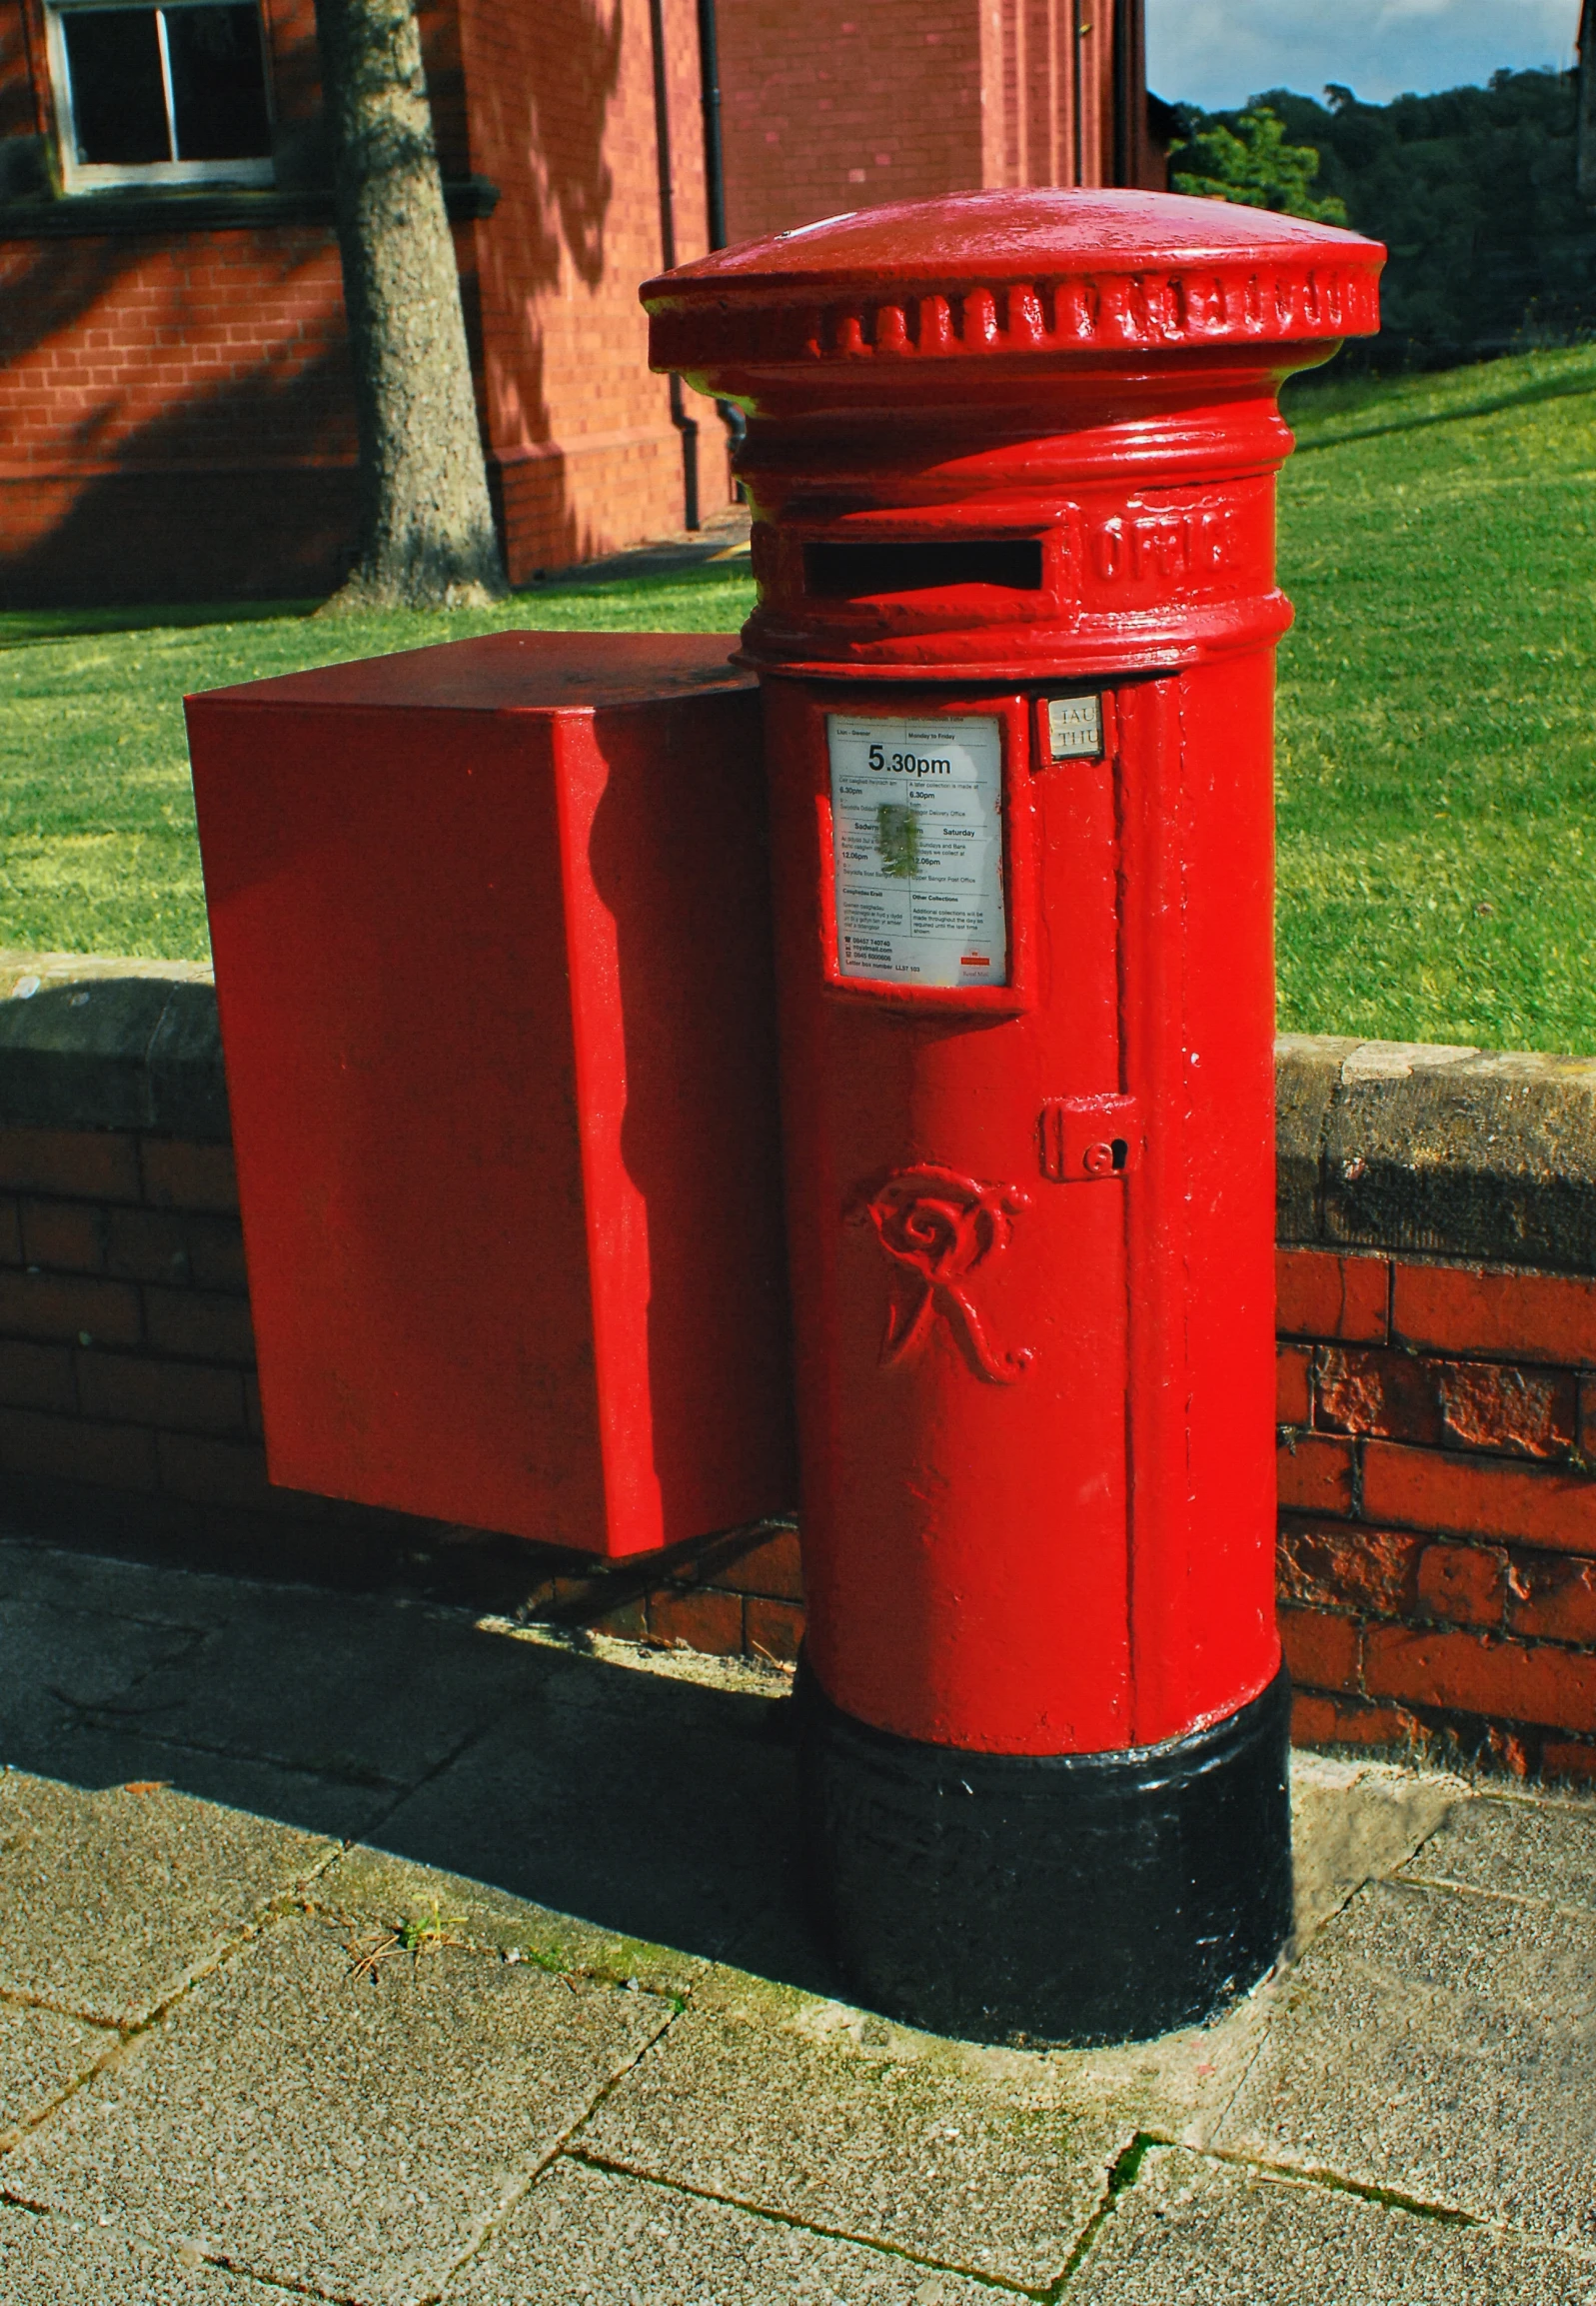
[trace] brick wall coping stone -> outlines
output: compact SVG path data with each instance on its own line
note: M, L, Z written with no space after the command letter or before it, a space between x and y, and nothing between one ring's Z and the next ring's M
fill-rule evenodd
M0 1125L69 1130L132 1130L205 1142L227 1143L230 1129L215 996L210 969L198 964L0 950Z
M1596 1272L1596 1058L1486 1052L1472 1048L1285 1034L1276 1041L1278 1236L1283 1243L1391 1249L1557 1271ZM226 1091L211 971L200 964L0 950L0 1124L19 1127L138 1130L213 1143L229 1138Z
M1277 1236L1281 1242L1390 1249L1565 1272L1596 1272L1596 1058L1485 1051L1470 1047L1356 1041L1350 1038L1285 1035L1276 1040Z

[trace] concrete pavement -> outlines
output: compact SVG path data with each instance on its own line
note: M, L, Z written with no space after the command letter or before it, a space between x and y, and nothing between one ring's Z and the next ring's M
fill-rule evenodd
M1295 1786L1302 1946L1293 1965L1219 2026L1108 2053L979 2048L916 2033L849 2005L807 1928L791 1845L793 1762L782 1674L544 1631L416 1601L247 1582L96 1558L10 1537L0 1555L0 2299L22 2306L260 2306L298 2296L369 2306L965 2306L1015 2295L1079 2305L1596 2306L1596 1804L1303 1756Z

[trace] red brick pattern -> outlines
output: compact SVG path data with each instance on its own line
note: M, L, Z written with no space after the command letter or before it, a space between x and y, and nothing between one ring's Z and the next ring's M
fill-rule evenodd
M314 593L338 582L353 542L355 427L338 249L331 221L0 243L0 564L15 599L145 599ZM456 229L463 301L513 578L677 529L683 520L682 458L664 379L650 375L637 284L662 262L650 11L565 0L507 9L494 0L439 0L421 10L431 93L446 176L483 175L501 188L496 213ZM679 260L704 252L706 237L694 0L665 0ZM283 149L316 142L320 100L312 0L275 0L267 15ZM0 0L0 117L26 129L53 121L41 38L23 39L20 0ZM704 406L703 500L710 511L729 498L722 429Z
M511 582L682 527L682 449L670 419L668 382L647 367L647 321L636 291L663 261L651 11L579 0L540 0L536 7L505 7L500 0L457 0L471 170L500 187L498 207L461 236L462 274L494 484L502 507ZM708 249L695 0L663 0L677 261ZM710 404L698 401L703 509L712 513L729 501L723 431Z
M0 1132L0 1179L21 1186L16 1231L0 1233L0 1466L10 1472L190 1495L234 1496L247 1486L252 1500L283 1511L307 1503L267 1489L260 1442L249 1434L243 1373L253 1356L235 1190L227 1149L118 1134L10 1130ZM238 1451L220 1468L197 1477L193 1451Z
M1385 1260L1291 1247L1277 1251L1277 1324L1280 1334L1384 1342L1389 1332L1389 1268Z
M1111 147L1109 10L1087 10L1080 28L1083 134L1078 173L1073 148L1075 21L1068 0L815 0L800 9L784 0L722 0L720 34L730 236L735 242L849 210L983 186L1102 184Z
M980 186L983 176L983 68L980 0L934 0L908 8L899 0L822 0L800 9L781 0L737 0L721 9L721 46L731 239L754 237L858 207Z
M535 1604L556 1621L567 1620L618 1637L748 1659L784 1668L796 1663L804 1620L797 1530L783 1529L712 1542L668 1575L643 1567L628 1584L627 1573L611 1571L587 1577L555 1576L535 1595Z
M1297 1687L1296 1734L1308 1743L1410 1743L1560 1775L1596 1776L1596 1281L1424 1260L1289 1249L1280 1251L1279 1325L1291 1372L1281 1380L1279 1585L1286 1645Z
M12 598L122 600L313 592L337 581L351 540L355 433L338 252L331 223L292 223L238 229L8 240L0 248L0 560ZM284 154L303 147L320 111L312 0L275 0L267 12L277 115ZM0 0L0 117L19 130L55 130L39 8Z
M209 583L243 593L312 590L339 575L353 501L354 419L337 244L329 226L275 228L0 244L0 313L9 354L0 372L0 527L9 582L37 598L100 591L105 598L189 596Z
M1354 1511L1355 1450L1351 1443L1318 1435L1291 1433L1278 1462L1278 1490L1280 1503L1300 1510L1350 1514Z
M1398 1263L1393 1270L1392 1333L1415 1349L1596 1366L1596 1280L1498 1271L1486 1272L1463 1267Z
M0 286L17 346L0 377L7 477L38 469L168 459L174 410L182 409L182 451L187 458L337 462L354 451L337 246L329 228L280 225L271 229L6 244L0 255ZM73 448L85 434L94 443L90 458Z
M1311 1347L1282 1342L1277 1345L1276 1371L1277 1381L1276 1405L1277 1422L1302 1427L1310 1422L1310 1388L1313 1364Z

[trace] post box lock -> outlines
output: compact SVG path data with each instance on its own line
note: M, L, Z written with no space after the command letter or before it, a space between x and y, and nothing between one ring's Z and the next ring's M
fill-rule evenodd
M1041 1173L1048 1180L1059 1183L1108 1179L1138 1167L1142 1146L1139 1102L1132 1097L1104 1095L1077 1099L1051 1099L1044 1101L1038 1121L1038 1144Z

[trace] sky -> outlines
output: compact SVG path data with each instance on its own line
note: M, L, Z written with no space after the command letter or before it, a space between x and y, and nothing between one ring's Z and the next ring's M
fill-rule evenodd
M1402 92L1427 93L1468 83L1483 83L1496 68L1570 67L1580 0L1146 0L1148 84L1160 97L1213 109L1231 108L1252 94L1277 86L1317 98L1328 81L1348 86L1364 101L1381 103Z

